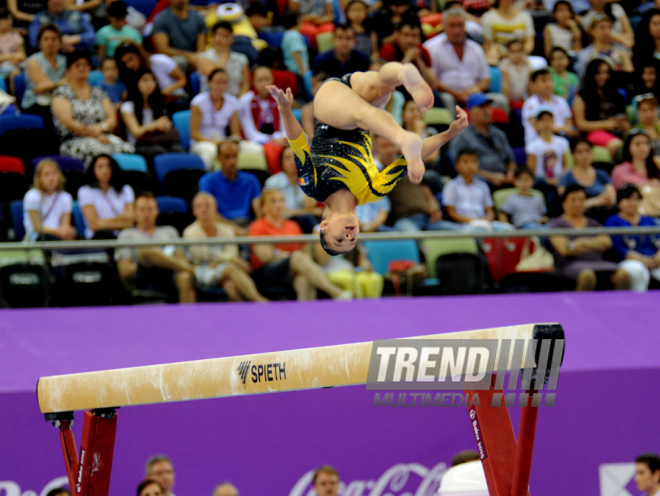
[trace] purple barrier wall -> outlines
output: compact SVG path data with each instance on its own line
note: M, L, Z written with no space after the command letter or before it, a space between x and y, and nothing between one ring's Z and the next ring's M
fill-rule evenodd
M599 494L598 466L603 463L627 462L643 451L658 451L659 428L654 413L660 409L656 294L597 293L584 295L564 294L375 301L371 302L256 305L221 305L21 311L0 312L0 496L43 496L49 483L65 475L57 430L42 420L33 388L38 376L323 345L533 322L560 321L567 331L566 361L560 376L556 406L540 410L531 486L532 496ZM156 452L171 455L176 471L175 493L179 496L209 496L214 485L226 479L236 483L243 496L274 495L308 496L310 470L324 462L337 466L346 485L342 496L427 495L437 489L437 477L455 452L476 447L465 408L373 408L374 395L362 386L127 408L120 409L111 495L131 496L143 474L144 461ZM329 317L339 315L349 328L341 327ZM629 481L622 481L632 495L640 494ZM82 414L78 413L75 431L79 440ZM516 427L519 410L510 409Z

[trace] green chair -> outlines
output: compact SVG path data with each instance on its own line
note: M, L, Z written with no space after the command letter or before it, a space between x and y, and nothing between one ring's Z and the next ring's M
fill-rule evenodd
M333 47L332 44L334 33L332 32L326 32L322 33L319 33L316 37L317 46L319 54L332 50Z
M421 249L425 256L428 277L432 278L436 278L436 259L440 256L452 253L468 253L477 254L478 250L477 241L473 238L459 238L455 239L426 239L421 242Z
M593 162L600 162L613 163L613 160L611 154L607 148L598 146L593 146Z
M424 119L427 125L445 125L449 126L453 121L453 117L450 111L446 109L433 107L434 108L429 109L424 116Z

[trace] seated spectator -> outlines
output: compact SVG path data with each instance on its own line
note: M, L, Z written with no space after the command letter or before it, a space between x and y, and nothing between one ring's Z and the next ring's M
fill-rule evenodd
M291 219L300 225L304 233L308 234L312 233L313 228L318 224L317 216L320 217L321 211L316 201L312 198L306 196L300 187L298 180L298 176L293 149L287 146L282 151L281 158L282 172L275 174L267 179L264 186L264 190L277 190L281 192L284 198L286 209L284 215L287 219Z
M499 231L512 230L513 226L495 220L495 212L493 206L493 201L487 183L477 177L479 166L478 159L474 151L467 149L462 151L456 156L454 164L458 176L447 183L443 189L442 200L450 220L469 229L481 229Z
M219 286L225 290L230 301L241 301L245 300L263 302L267 301L257 290L253 281L248 274L252 268L239 254L238 247L235 243L221 245L190 245L188 249L191 264L195 266L195 273L198 287ZM198 239L221 237L235 237L234 232L228 225L217 222L217 203L215 197L205 192L200 192L193 198L192 209L196 220L183 231L183 238Z
M147 461L145 469L145 479L150 479L154 480L160 484L162 489L162 496L174 496L173 490L174 478L175 474L171 460L165 455L155 455Z
M226 482L217 486L213 492L213 496L239 496L238 489L230 483Z
M326 32L330 32L334 30L334 24L335 20L332 2L327 0L289 0L288 5L289 9L299 11L300 18L299 21L300 26L299 31L308 39L311 46L316 48L316 37L320 34Z
M454 223L443 220L442 211L438 200L428 185L424 184L413 184L406 176L399 181L390 193L389 197L395 221L393 230L402 231L445 230L459 228ZM398 151L395 145L381 136L375 136L373 140L373 150L375 154L376 164L380 171L384 164L392 164L398 157Z
M584 81L585 73L587 65L593 60L597 59L604 60L608 63L613 71L631 73L634 69L630 57L626 48L613 41L611 32L612 30L612 18L605 14L597 14L593 18L589 32L593 40L592 44L579 51L575 62L575 66L577 74L580 80Z
M622 45L630 50L635 44L635 37L628 18L623 7L617 3L610 3L605 0L589 0L591 7L581 18L580 22L584 30L593 29L594 24L594 20L601 16L608 16L611 20L611 37L613 41Z
M660 489L660 457L654 453L647 453L637 457L635 461L635 481L637 486L640 491L646 491L647 496L653 496L657 494Z
M630 128L626 113L624 100L611 80L611 68L607 62L598 59L590 62L587 66L583 86L573 102L573 108L576 124L580 132L587 133L587 139L595 145L606 147L614 157L623 143L621 139L623 133Z
M67 62L65 56L59 53L61 46L61 32L54 24L48 24L41 27L37 37L40 51L27 58L27 68L25 74L26 87L21 104L22 109L26 113L42 116L47 134L52 136L56 135L51 109L52 94L55 90L66 83L65 75Z
M402 115L402 127L404 130L413 132L417 134L423 139L438 134L437 130L431 127L428 127L418 106L413 100L407 100L404 105ZM424 160L428 168L437 168L435 166L439 160L440 156L439 149Z
M133 227L134 223L134 193L131 187L126 183L121 170L116 161L106 154L102 154L97 157L87 171L88 184L80 188L78 192L78 201L87 226L84 235L88 239L115 239L122 229Z
M378 46L382 46L389 43L396 41L396 28L405 18L410 16L417 17L418 6L415 3L404 0L385 0L379 2L383 7L372 14L371 21L377 36Z
M642 65L655 58L657 53L660 53L660 9L656 8L650 8L644 15L641 22L637 27L635 31L635 43L633 47L633 54L632 61L634 66L637 71L641 70Z
M313 98L322 84L328 77L326 73L313 74L311 86L312 91L311 100L303 106L301 114L301 125L310 142L313 139L314 133L315 118L314 113L314 100Z
M460 9L453 8L443 12L443 33L425 42L424 46L429 52L436 81L431 87L435 90L440 91L444 106L453 113L456 105L464 106L470 94L487 92L490 84L490 70L482 47L477 43L466 38L465 23L466 13ZM508 111L509 107L507 98L500 94L488 94L489 98Z
M320 243L314 243L314 259L324 271L327 277L330 282L346 291L350 291L356 299L367 298L381 298L384 285L384 280L383 276L373 270L373 267L366 256L365 251L359 243L356 251L357 261L357 267L348 259L347 255L332 257L323 248Z
M575 13L571 4L568 0L559 0L554 3L553 10L553 16L555 22L546 24L543 31L544 47L544 54L550 60L552 57L552 52L554 48L560 48L571 57L578 51L582 49L582 32L575 18Z
M194 285L194 267L186 260L182 251L171 246L160 247L151 246L136 248L120 248L115 251L115 258L120 277L136 288L142 290L148 289L158 291L169 292L173 279L178 290L180 303L194 303L196 299L196 293ZM136 227L124 229L118 236L118 240L170 240L178 239L179 235L176 229L170 226L157 226L156 222L159 213L157 200L151 193L143 193L135 199L135 213Z
M13 80L16 75L20 74L21 70L19 66L26 58L23 38L19 33L13 30L13 19L11 13L5 7L0 7L0 76L9 80L13 88Z
M524 51L525 55L531 55L534 49L535 41L535 32L533 20L528 11L517 8L514 4L514 0L498 0L491 9L482 16L480 20L483 28L485 41L484 47L489 63L496 65L502 57L506 55L506 44L515 38L523 40Z
M104 90L117 110L123 101L127 98L128 94L126 85L118 79L119 73L117 64L114 59L108 58L110 59L104 59L101 66L101 71L104 78L99 87Z
M371 28L372 23L369 17L369 12L366 3L361 0L350 0L346 5L345 10L347 21L351 27L355 35L356 42L355 49L371 60L378 58L378 39L375 32Z
M431 85L435 84L435 79L431 68L432 64L431 57L427 48L422 45L422 34L421 27L418 17L408 16L397 26L396 32L396 37L394 41L383 45L380 50L380 57L386 62L390 62L394 61L404 63L411 63L416 66L426 81Z
M513 224L517 229L541 229L547 227L548 218L544 200L532 194L532 189L535 179L534 173L528 167L521 167L515 170L515 179L514 183L517 190L515 193L508 196L500 208L499 218L501 222Z
M245 235L245 229L254 218L251 212L259 213L259 200L261 189L259 182L255 176L247 172L237 170L239 145L236 141L227 140L218 145L218 158L221 167L220 171L207 173L199 179L199 190L209 193L216 198L221 222L229 224L237 235Z
M305 39L300 31L301 27L300 22L300 11L293 10L286 13L283 19L282 25L286 31L283 38L281 48L286 69L301 78L309 69L309 56Z
M140 75L135 87L130 88L128 99L121 105L120 112L125 125L128 142L135 147L137 153L145 157L153 170L153 158L159 154L171 152L185 152L179 142L178 134L172 127L172 121L164 113L165 109L163 98L154 74L148 69L144 69Z
M256 66L253 71L253 82L254 90L249 91L239 99L239 117L243 127L243 132L247 140L255 143L264 144L272 141L283 146L287 144L286 135L276 102L267 89L268 86L273 84L273 74L270 68L263 66Z
M602 259L602 253L612 247L612 241L608 235L588 236L567 236L551 236L550 242L555 252L555 259L557 271L563 276L576 281L576 291L587 291L596 289L599 274L607 276L616 289L630 289L630 279L629 274L615 263ZM585 209L586 194L584 188L579 185L573 185L566 188L561 198L564 215L551 221L550 228L557 228L581 229L602 226L597 221L584 215Z
M550 59L550 66L548 69L552 77L554 85L554 94L571 103L580 86L578 77L575 73L567 70L570 63L570 58L567 51L560 47L555 47L551 49Z
M340 78L347 74L355 72L364 72L368 70L370 62L368 57L355 49L356 38L352 27L348 24L339 24L335 29L332 43L334 49L318 54L314 61L312 69L315 73L324 72L329 76Z
M535 174L537 181L556 187L569 162L569 150L570 146L568 140L562 136L558 136L553 133L555 121L552 109L546 106L541 106L536 109L534 126L539 135L527 142L525 148L527 155L527 165Z
M635 67L638 78L635 90L636 97L637 96L645 95L649 93L653 94L658 100L660 97L660 60L655 58L651 58ZM638 103L634 98L632 103L635 108L637 107ZM660 12L658 19L660 25ZM658 115L660 118L660 113Z
M574 168L565 172L561 177L556 190L561 197L567 187L573 185L579 185L583 187L586 195L585 208L590 217L601 217L593 214L601 208L609 212L605 219L610 215L609 209L615 205L616 193L609 176L605 171L593 167L593 155L592 151L593 145L584 138L578 138L571 146L574 162Z
M122 0L116 0L107 7L107 16L109 24L99 29L96 35L96 43L98 47L98 56L100 60L114 57L115 49L122 43L126 41L132 41L138 45L142 45L142 36L138 30L128 25L126 19L128 13L127 8L127 4Z
M651 276L660 282L660 252L654 242L654 236L642 235L612 235L613 246L617 254L622 261L621 265L631 276L631 290L643 292L648 289ZM604 225L608 227L658 227L654 218L640 215L639 211L641 200L641 194L638 188L633 184L627 183L617 193L617 202L619 213L610 217Z
M227 87L227 93L233 96L238 97L246 93L250 90L248 59L244 54L233 51L232 46L234 38L231 24L221 21L214 25L212 29L211 47L198 55L196 64L200 75L201 91L206 90L208 86L208 77L216 68L223 68L229 79Z
M251 246L251 261L253 269L252 276L258 287L278 285L288 282L292 284L299 301L316 299L316 291L320 289L334 299L347 300L352 298L352 292L343 290L329 282L321 267L315 263L305 250L305 243L293 243L283 244L256 244ZM260 200L261 218L251 224L248 232L248 236L270 236L299 235L303 232L295 222L284 217L285 205L281 191L264 191Z
M34 1L30 0L7 0L6 4L7 8L12 15L16 23L17 27L24 29L27 28L37 13L41 12L47 8L47 0L38 0Z
M150 69L156 77L161 93L165 98L169 116L177 111L187 109L189 105L186 100L188 96L184 89L187 83L186 76L173 59L166 55L162 54L149 55L143 48L130 41L126 41L116 48L115 56L119 69L120 79L127 87L134 86L137 82L138 74L144 69Z
M639 129L633 129L629 134L623 146L623 162L612 169L612 180L614 187L618 190L624 184L631 183L641 188L650 180L657 180L660 176L660 172L651 145L651 141L646 131Z
M492 114L491 101L484 93L475 93L469 97L466 105L470 116L470 124L466 129L449 142L450 152L453 157L457 156L464 150L469 149L474 150L477 154L480 170L476 173L496 189L513 183L513 173L516 168L515 158L505 133L498 128L492 125Z
M171 0L169 7L161 12L154 18L152 32L152 39L155 51L173 58L181 70L186 73L196 69L197 56L206 48L208 30L202 16L188 7L188 0Z
M229 128L231 135L236 137L240 136L240 127L238 114L239 108L239 102L234 96L226 94L226 90L228 83L228 77L223 69L216 69L209 75L209 91L198 95L191 102L190 136L191 145L190 152L200 156L204 162L207 170L211 170L215 159L218 153L218 145L226 139L226 129Z
M94 47L96 40L96 34L93 27L86 19L81 12L73 10L67 10L65 0L48 0L46 9L36 14L32 20L29 27L29 38L30 46L34 48L38 48L38 36L41 27L48 24L54 24L59 28L62 35L61 40L63 52L71 52L75 49L86 50L90 50Z
M163 491L162 487L159 483L154 480L150 479L145 479L138 485L137 490L137 496L163 496Z
M521 102L525 100L528 91L529 77L531 73L531 65L525 54L522 41L515 39L507 43L507 57L502 60L499 65L502 77L502 88L501 92L510 100Z
M91 64L89 53L76 50L67 56L66 83L55 90L52 101L52 109L55 126L61 139L60 154L82 159L88 168L95 157L101 154L126 153L134 153L135 148L111 133L116 128L116 113L109 97L101 88L90 86L88 82Z
M658 117L658 101L656 96L652 93L647 93L638 95L634 99L637 104L637 109L639 117L639 123L633 128L645 130L651 141L654 155L660 156L660 120Z
M393 231L393 228L385 224L389 216L391 209L391 202L387 196L376 201L356 206L356 214L360 222L360 232L364 233L371 232L386 232Z
M26 234L26 239L55 240L73 240L77 233L71 224L71 217L73 205L72 196L64 190L65 179L57 162L51 159L42 159L37 165L34 176L33 186L25 195L23 202L23 222Z
M528 143L538 135L534 123L537 110L540 106L548 107L552 110L554 121L553 133L564 134L569 136L573 136L577 135L573 125L573 119L571 110L566 100L561 97L554 94L554 83L552 77L547 69L541 69L532 73L530 87L531 96L525 102L522 109L522 117L525 143Z

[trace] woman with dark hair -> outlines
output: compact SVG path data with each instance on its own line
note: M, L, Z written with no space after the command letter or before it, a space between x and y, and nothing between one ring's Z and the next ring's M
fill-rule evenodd
M87 170L88 184L78 189L78 201L87 225L84 235L88 239L115 239L120 230L134 226L133 204L135 199L133 190L125 181L124 176L116 161L106 154L101 154L95 158L92 164Z
M163 489L160 483L152 479L145 479L138 485L136 493L137 496L163 496Z
M136 85L129 88L128 100L120 106L120 112L126 127L128 142L136 147L136 153L144 156L152 166L154 156L162 153L173 152L184 152L183 148L179 145L178 134L173 132L171 119L164 114L164 99L161 93L154 73L148 69L142 69L138 74Z
M631 183L641 187L650 180L660 178L660 172L656 163L657 159L652 151L651 140L647 132L642 129L633 129L630 132L623 146L623 162L615 167L612 172L612 178L615 189L619 189L624 183Z
M173 59L165 54L158 54L150 55L140 46L130 41L125 41L116 48L114 56L119 69L120 79L127 87L136 86L141 70L150 69L156 78L170 115L176 111L189 108L186 101L188 97L184 89L187 83L186 76Z
M608 63L600 59L594 59L587 65L582 89L573 101L573 110L577 127L582 132L587 134L587 139L595 145L607 147L613 157L621 146L623 133L630 128L626 115L626 103L611 80L611 69Z
M88 81L91 65L91 57L89 53L77 50L67 55L66 83L55 90L52 102L52 108L55 126L61 138L60 154L81 159L89 166L94 158L100 154L131 153L135 151L134 147L111 133L116 128L116 113L110 98L101 88L91 86Z
M655 236L649 235L613 235L612 240L614 249L622 261L621 265L631 276L631 289L637 291L647 291L651 277L660 281L660 252L655 243ZM618 214L612 216L606 221L605 226L610 227L656 227L657 223L653 218L641 215L639 211L642 198L639 188L635 184L627 183L622 186L617 193Z
M633 49L633 55L632 59L634 66L638 69L650 59L655 58L660 58L660 9L654 8L646 12L643 16L642 20L635 33L635 43Z
M637 76L637 80L635 88L636 95L646 94L651 93L660 100L660 60L655 58L650 58L645 61L635 66ZM634 100L632 104L636 106L636 102ZM660 14L658 18L660 21Z

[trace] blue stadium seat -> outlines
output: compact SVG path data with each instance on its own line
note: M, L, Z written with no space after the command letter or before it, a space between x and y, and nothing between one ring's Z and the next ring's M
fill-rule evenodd
M285 31L271 31L267 32L265 31L260 31L258 34L259 38L267 42L270 47L277 49L281 47L282 42Z
M300 109L292 109L292 113L297 120L301 123L302 113L302 109L298 108Z
M125 171L136 171L146 173L148 173L148 169L146 161L141 155L133 154L125 154L122 153L118 154L113 154L112 158L116 160L120 168Z
M206 170L202 159L197 155L186 153L169 153L165 154L157 155L154 159L155 170L158 182L163 186L164 185L165 177L169 172L182 169L190 169L204 171Z
M189 151L190 147L190 132L189 127L191 110L186 110L177 112L172 115L172 120L174 128L178 130L180 139L180 143L184 150Z
M181 198L170 196L158 196L157 198L158 208L160 213L181 213L185 214L189 212L188 206L185 200Z
M310 98L312 97L312 72L313 71L309 70L303 75L303 84L306 95Z
M199 94L201 87L201 83L200 78L198 72L194 71L195 72L190 73L189 77L192 93L191 98Z
M374 270L384 276L388 271L390 262L396 260L409 260L420 264L420 256L417 242L413 240L389 240L387 241L365 241L364 245L367 251L368 257L373 266Z
M6 84L4 78L0 78L0 88L2 91L7 92L7 89Z
M490 67L491 78L490 85L488 91L492 93L501 93L501 72L499 68L494 66Z
M512 149L516 163L520 166L526 166L527 162L527 157L526 152L524 147L517 147L519 148L514 148Z
M38 163L42 160L47 158L53 160L59 164L61 171L78 171L85 172L85 167L84 162L80 159L75 158L66 156L61 156L47 156L37 157L32 160L32 166L35 171Z
M18 241L22 240L25 235L25 230L23 220L23 200L18 200L10 203L10 209L13 227L15 232L17 242Z
M24 72L22 72L16 76L14 80L14 85L16 96L17 101L16 102L17 106L20 107L22 103L23 96L25 91L26 83L25 79L26 77Z
M148 18L156 5L156 0L127 0L126 2L128 6L132 7L143 14Z
M11 130L22 129L44 129L44 124L42 116L27 114L15 116L0 116L0 136L6 132Z
M77 231L81 236L84 235L87 225L84 217L80 208L77 200L73 202L73 208L72 215L75 227Z
M95 70L91 71L89 76L88 81L91 86L98 86L104 81L104 77L101 71L99 70Z

